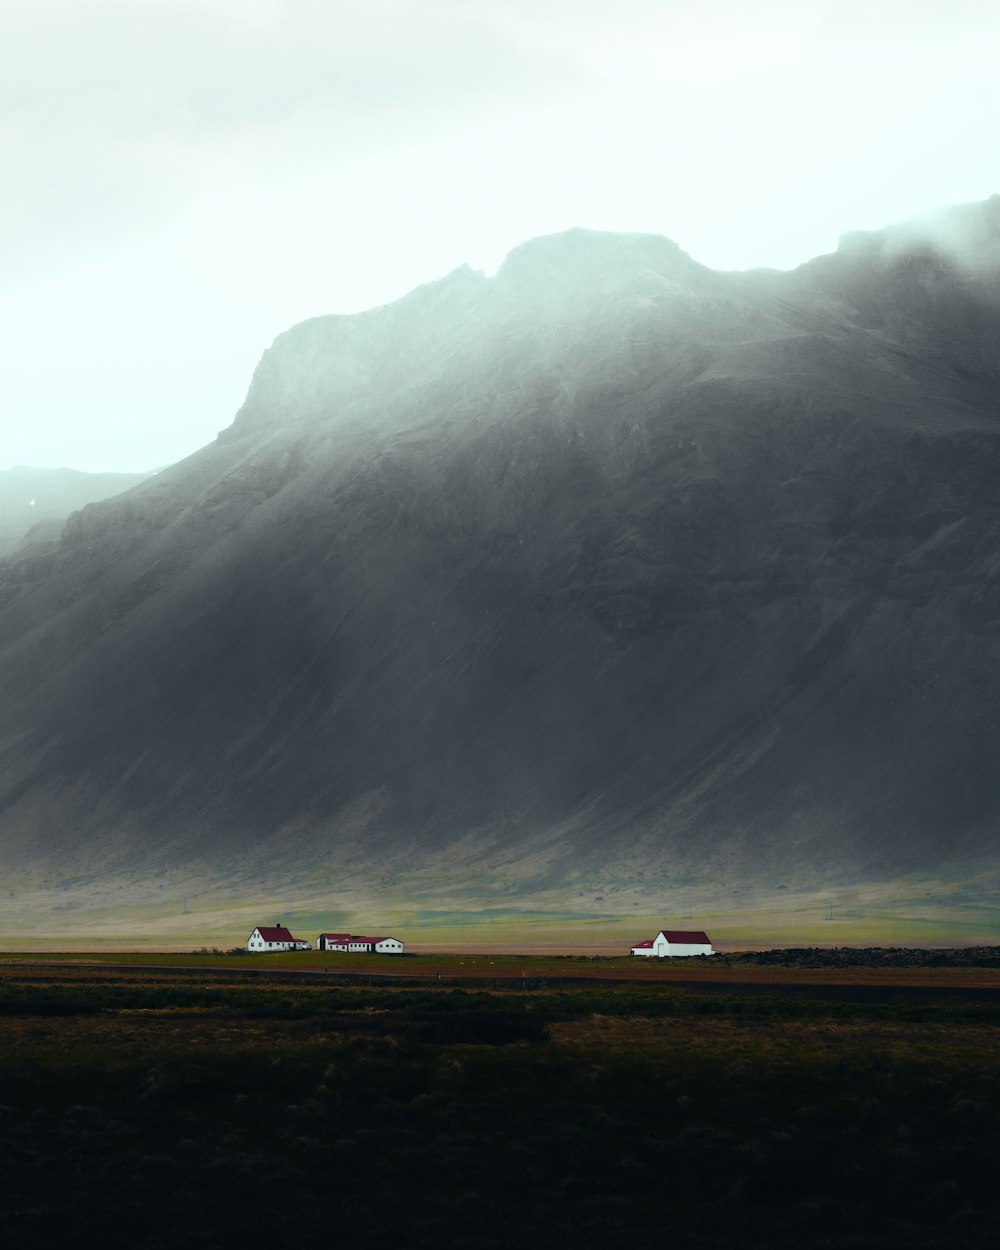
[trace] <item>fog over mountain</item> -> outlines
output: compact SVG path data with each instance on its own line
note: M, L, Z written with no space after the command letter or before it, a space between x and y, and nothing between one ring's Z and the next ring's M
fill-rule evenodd
M462 268L386 307L295 325L262 356L241 411L214 444L119 496L78 510L55 538L23 547L0 562L0 864L8 881L88 879L185 867L242 882L436 872L511 881L519 891L653 872L669 878L831 883L917 872L944 877L996 869L1000 773L1000 196L923 222L845 237L838 251L790 271L712 272L664 237L571 230L516 247L493 278Z
M49 469L23 465L16 465L0 471L0 556L8 554L27 538L34 542L57 538L65 521L71 513L91 502L99 501L120 493L148 477L149 473L89 473L67 468Z

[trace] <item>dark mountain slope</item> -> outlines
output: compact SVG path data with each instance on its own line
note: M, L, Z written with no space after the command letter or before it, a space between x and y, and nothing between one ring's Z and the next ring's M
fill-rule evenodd
M700 267L666 239L573 231L516 248L493 280L463 269L381 310L308 322L281 336L262 359L243 409L218 442L118 500L82 509L55 543L3 565L0 670L0 853L10 874L49 864L76 873L183 863L247 875L436 862L463 871L507 869L539 883L651 861L677 872L829 880L992 862L998 809L1000 444L995 366L1000 292L990 251L999 200L966 212L981 234L982 267L926 229L897 246L879 235L789 273L718 274Z

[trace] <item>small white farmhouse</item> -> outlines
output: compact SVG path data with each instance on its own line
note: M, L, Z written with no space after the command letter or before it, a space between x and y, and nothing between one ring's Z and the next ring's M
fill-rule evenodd
M681 931L662 929L654 938L638 943L630 948L630 954L639 956L656 957L677 957L714 954L713 948L707 935L702 931Z
M365 936L323 933L318 936L317 945L318 950L358 953L403 954L403 943L394 937L386 936Z
M294 937L287 928L281 925L274 926L258 926L251 934L247 942L247 950L251 952L294 950L312 950L311 943Z

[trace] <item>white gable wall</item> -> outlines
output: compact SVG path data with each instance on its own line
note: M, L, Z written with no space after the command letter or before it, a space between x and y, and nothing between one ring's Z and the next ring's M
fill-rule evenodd
M293 950L294 949L302 950L311 949L311 944L307 941L294 939L290 942L286 941L267 941L262 938L259 928L255 928L247 942L247 950L252 952Z
M653 953L660 957L669 957L705 955L713 954L712 944L692 943L682 943L670 942L661 931L654 940Z

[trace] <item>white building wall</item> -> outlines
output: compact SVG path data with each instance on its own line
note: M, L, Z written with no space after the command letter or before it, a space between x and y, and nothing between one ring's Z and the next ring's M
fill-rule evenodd
M291 942L281 941L277 942L265 941L256 928L247 941L247 949L254 952L269 951L279 951L299 949L311 949L311 944L304 940L295 940Z
M715 954L711 944L677 943L671 943L660 932L654 940L651 947L634 947L629 949L632 955L663 958L668 957L685 957Z

